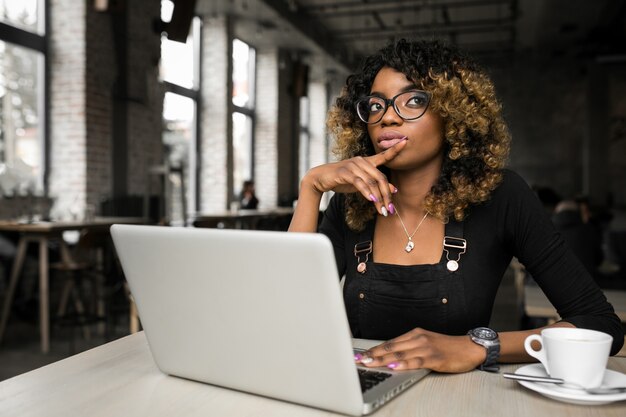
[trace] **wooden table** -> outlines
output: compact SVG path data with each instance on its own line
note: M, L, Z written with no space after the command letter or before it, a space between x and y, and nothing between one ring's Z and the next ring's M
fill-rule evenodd
M533 285L526 285L524 288L524 307L526 315L530 317L542 318L546 318L550 321L556 321L560 319L559 315L555 309L544 294L540 287ZM626 323L626 291L618 290L603 290L608 300L613 306L617 315L622 321Z
M108 416L142 417L179 416L216 416L327 417L340 415L333 413L164 375L155 367L144 334L140 332L61 361L10 379L0 382L0 415L25 417ZM585 416L622 417L626 414L626 401L599 406L583 406L564 403L549 399L497 374L479 371L455 375L431 374L372 415L376 417L389 416L443 417L448 416L480 417L495 416L515 417L520 416L581 417ZM610 358L608 368L626 373L626 358ZM501 371L513 372L519 365L505 365Z
M217 227L221 224L226 228L249 229L256 229L259 221L283 218L289 218L293 215L294 209L289 207L276 207L271 209L263 209L255 210L241 209L237 210L207 213L199 213L195 215L192 224L196 227Z
M108 228L115 223L144 223L144 218L108 217L98 217L91 221L71 221L22 223L6 221L0 221L0 231L19 233L19 239L15 258L10 277L9 284L2 308L2 314L0 318L0 343L2 342L12 303L15 289L20 278L27 251L28 243L37 243L39 249L38 253L39 261L39 306L41 338L41 350L46 354L49 350L49 268L48 245L50 241L58 241L61 255L66 260L69 256L68 249L62 237L63 233L67 231L90 229L88 230L108 232Z

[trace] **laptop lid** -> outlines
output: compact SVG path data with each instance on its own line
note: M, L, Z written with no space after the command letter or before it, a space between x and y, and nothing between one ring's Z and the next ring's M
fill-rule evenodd
M365 409L354 362L350 333L342 298L332 246L326 236L317 234L121 225L113 225L110 232L136 304L155 363L164 373L243 391L352 415L361 415Z

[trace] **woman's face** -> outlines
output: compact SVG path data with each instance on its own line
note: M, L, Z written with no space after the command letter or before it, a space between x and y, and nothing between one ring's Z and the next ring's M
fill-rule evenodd
M408 142L405 147L396 158L385 165L395 170L423 168L432 164L440 168L443 158L443 123L440 117L429 109L420 118L413 120L405 120L398 115L393 106L389 106L379 122L367 125L368 133L377 154L396 144L401 138L406 137ZM401 93L411 89L419 89L402 73L389 67L383 67L376 76L372 85L370 94L389 99Z

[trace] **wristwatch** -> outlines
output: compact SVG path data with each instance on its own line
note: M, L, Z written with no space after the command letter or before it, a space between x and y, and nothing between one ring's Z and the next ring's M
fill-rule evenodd
M469 331L468 334L471 340L475 343L485 347L487 354L485 361L477 368L481 370L492 372L496 372L500 369L497 364L500 354L500 342L497 332L487 327L479 327Z

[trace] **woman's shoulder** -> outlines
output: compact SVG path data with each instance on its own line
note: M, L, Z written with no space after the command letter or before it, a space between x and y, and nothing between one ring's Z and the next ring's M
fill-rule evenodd
M535 194L525 179L518 173L510 169L503 169L502 174L502 180L493 192L491 200L506 199L506 200L515 199L520 199L524 200L530 198L536 198Z
M519 174L517 172L510 169L503 169L502 171L503 177L502 181L498 188L503 190L508 191L512 189L515 190L515 189L519 190L519 188L530 189L530 187L524 178Z
M517 209L529 204L534 205L537 198L534 192L523 177L516 172L510 169L502 169L502 180L494 190L488 200L483 203L477 205L472 211L478 210L481 211L486 210L490 212L493 210L503 210Z

